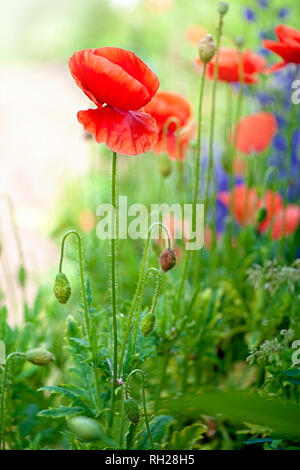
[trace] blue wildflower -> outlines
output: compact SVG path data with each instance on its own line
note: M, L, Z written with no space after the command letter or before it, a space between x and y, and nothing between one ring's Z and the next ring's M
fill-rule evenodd
M288 8L284 7L285 8L281 8L278 12L278 16L280 19L284 19L288 17L290 14L290 10Z
M257 3L260 8L264 9L268 8L268 0L257 0Z
M251 22L255 22L256 20L256 15L254 11L250 8L249 7L245 7L244 9L243 7L243 15L246 21Z

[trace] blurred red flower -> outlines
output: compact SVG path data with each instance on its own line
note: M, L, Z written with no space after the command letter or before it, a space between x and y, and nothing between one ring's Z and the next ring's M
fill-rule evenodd
M200 41L204 36L208 34L208 31L203 27L199 25L189 25L186 29L185 34L187 41L194 45L198 45Z
M110 47L91 49L75 52L69 60L69 68L76 83L92 101L96 104L97 108L78 112L78 120L84 127L86 131L92 133L98 143L105 142L110 149L121 154L136 155L147 151L157 142L158 132L157 127L154 119L142 109L154 96L159 86L159 80L149 67L132 52L118 48Z
M250 224L254 222L259 200L258 196L254 188L248 188L243 184L234 187L233 193L233 214L239 224L243 226ZM231 195L228 191L224 191L218 193L218 199L224 206L229 208L230 204Z
M294 204L290 204L285 208L279 211L275 216L273 225L272 230L272 237L274 240L278 240L282 238L283 232L284 227L284 236L288 236L293 234L297 229L299 225L300 221L300 207Z
M191 122L192 110L190 103L183 97L178 94L170 92L163 91L157 93L151 101L145 107L145 111L151 115L156 120L159 130L159 137L157 143L154 145L153 150L156 154L160 154L165 150L168 154L171 159L178 159L178 152L179 154L179 158L183 160L185 157L186 149L190 139L194 131L194 128ZM176 132L179 132L179 153L177 147Z
M283 208L283 199L280 194L270 190L267 190L265 196L259 200L258 206L258 210L263 207L267 208L266 209L266 217L264 221L259 225L259 230L262 234L267 231L270 225L275 214L279 213Z
M224 48L220 48L219 54L218 73L218 78L220 81L231 82L237 82L241 81L240 72L240 59L238 50L234 48ZM243 75L242 79L245 83L250 84L257 83L258 79L257 75L263 72L266 66L266 60L261 55L253 53L251 50L242 51ZM207 65L207 78L213 80L214 76L214 69L216 61L216 55ZM199 58L196 61L196 67L202 69L203 64Z
M281 57L283 61L276 64L269 69L268 72L273 72L282 68L290 63L300 64L300 31L289 26L283 25L278 25L275 29L275 31L278 41L268 40L263 40L263 46L276 54Z
M260 153L268 148L278 130L276 118L273 114L266 112L260 112L255 114L247 116L241 119L237 126L236 143L236 149L240 152L245 154L256 153Z

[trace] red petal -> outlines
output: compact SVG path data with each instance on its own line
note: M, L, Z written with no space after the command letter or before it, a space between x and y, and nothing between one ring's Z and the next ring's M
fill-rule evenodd
M281 57L284 61L284 62L293 63L300 63L300 45L298 46L289 45L283 42L278 42L269 40L265 40L264 42L263 40L263 46Z
M284 68L289 65L287 62L279 62L266 69L265 72L267 74L275 73L280 70Z
M80 111L78 114L78 119L86 131L92 133L98 143L104 142L111 150L121 154L130 155L136 155L147 152L156 142L158 138L158 130L154 118L142 111L120 111L109 106L105 106L101 109L90 109L86 111Z
M134 110L139 109L149 102L156 92L159 86L159 82L157 76L151 71L147 65L143 62L132 52L117 48L102 48L98 49L92 49L75 52L69 60L69 67L72 75L78 85L87 95L90 99L96 103L105 103L123 110Z
M258 208L265 207L267 211L267 215L265 221L260 224L259 229L260 232L263 233L267 231L275 214L276 214L283 209L283 199L280 193L277 193L270 190L267 190L265 197L259 200Z
M277 131L277 124L276 119L271 113L262 112L242 118L237 127L237 134L236 149L245 154L256 153L260 153L267 149L271 143Z
M300 45L300 31L296 29L286 25L279 25L275 28L275 32L279 40L279 41L284 42L290 39L295 41L299 43Z
M300 221L300 210L299 206L291 204L277 213L274 222L272 229L272 239L278 240L282 238L283 232L284 227L284 236L288 236L293 234L297 229L299 225Z
M192 115L192 109L190 103L182 96L178 94L164 91L159 91L153 98L145 107L145 111L150 114L155 118L160 129L162 129L164 125L168 119L173 117L178 119L180 127L186 126ZM176 124L170 124L168 128L170 131L174 131L176 128Z

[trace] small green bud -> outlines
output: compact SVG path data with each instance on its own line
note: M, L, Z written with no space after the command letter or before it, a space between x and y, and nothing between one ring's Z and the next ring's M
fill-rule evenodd
M66 337L71 338L76 337L80 337L80 328L78 323L75 318L71 315L68 315L66 321Z
M141 331L143 335L144 336L148 336L153 331L155 324L155 316L153 313L149 312L145 314L141 322Z
M54 294L58 301L63 304L66 304L71 294L71 287L69 282L65 274L63 273L57 273L53 289Z
M24 266L20 266L18 273L18 279L21 287L24 287L26 283L27 275L26 271Z
M161 174L164 178L167 178L172 172L172 163L170 159L166 153L164 153L158 158L160 158L159 163L159 170Z
M245 38L242 36L237 36L234 41L238 48L242 48L243 47L245 42Z
M202 62L206 63L210 62L215 54L216 50L216 45L214 40L211 34L207 34L199 43L198 48L199 56Z
M42 366L44 365L48 365L50 362L55 360L55 358L53 354L45 349L40 348L36 348L26 352L26 360L36 365Z
M96 420L88 417L82 416L76 416L68 420L68 424L71 431L80 439L86 441L91 441L96 440L101 438L101 434L99 425Z
M129 398L124 401L124 408L125 414L129 421L133 423L133 424L137 424L139 422L140 416L138 404L136 402L133 398Z
M175 266L176 262L176 255L174 251L170 249L166 249L161 253L160 258L160 264L163 271L166 272L173 268Z
M261 207L257 213L256 218L257 223L260 224L266 220L267 214L267 209L265 207Z
M224 15L228 12L229 8L229 7L228 3L224 2L219 2L218 7L218 13L219 11L220 15Z

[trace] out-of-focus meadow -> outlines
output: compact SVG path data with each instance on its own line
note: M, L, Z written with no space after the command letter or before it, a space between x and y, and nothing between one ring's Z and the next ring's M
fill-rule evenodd
M0 26L0 289L0 364L3 368L0 401L0 448L132 449L238 449L254 446L269 448L299 448L300 430L293 417L299 418L299 360L294 358L295 341L300 340L299 315L300 181L299 158L300 153L299 108L291 106L293 64L274 74L264 71L280 59L262 45L263 39L275 39L274 29L279 23L299 28L300 4L292 0L231 0L225 19L221 46L249 49L267 61L250 85L239 79L218 81L213 148L209 149L212 113L213 80L206 80L203 101L200 182L196 200L207 203L204 249L186 256L183 240L173 241L175 226L168 226L177 256L176 267L166 274L158 271L161 244L151 240L147 263L158 278L153 304L154 283L136 287L145 244L144 240L118 240L116 259L118 311L118 384L113 376L116 357L111 310L111 261L108 240L99 240L96 234L98 204L111 201L111 151L104 145L98 145L77 120L77 112L90 106L89 100L75 84L67 64L74 51L112 45L135 52L160 79L160 90L175 92L191 102L192 114L188 147L181 165L170 158L173 173L164 179L158 157L151 151L142 156L118 156L117 195L128 195L128 204L191 202L195 177L200 74L196 64L199 41L209 32L216 38L219 18L218 1L178 0L11 0L1 5ZM72 284L72 295L67 305L58 304L52 289L59 262L61 237L71 228L82 234L86 287L78 272L77 240L66 244L63 270ZM237 119L258 112L272 119L271 126L246 129L242 151L231 136ZM145 372L150 428L144 406L141 422L125 410L132 396L141 404L141 386L128 386ZM138 331L139 317L156 310L156 324L147 336ZM30 357L24 353L41 346L56 356ZM137 311L135 340L129 318ZM18 359L1 352L4 342L8 353L22 351ZM295 109L294 126L290 126L290 109ZM215 157L207 172L210 149ZM290 207L287 220L283 206ZM87 428L94 437L86 439ZM13 372L9 375L8 360Z

